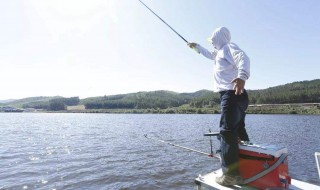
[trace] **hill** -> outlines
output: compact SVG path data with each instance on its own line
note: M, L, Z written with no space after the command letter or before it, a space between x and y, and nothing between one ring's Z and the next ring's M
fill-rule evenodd
M65 98L60 96L48 97L38 96L40 97L31 97L17 100L7 103L1 104L2 107L7 107L22 108L26 109L27 108L41 109L46 110L56 111L63 110L68 106L71 106L78 105L80 101L78 97Z
M105 96L101 97L91 98L84 99L79 102L84 105L85 105L86 109L146 109L150 108L157 109L155 108L164 109L174 107L178 107L184 104L188 104L192 99L204 96L213 93L207 90L202 90L192 93L179 93L168 91L164 91L142 92L134 93L118 95L110 96Z
M18 108L23 108L24 105L35 103L43 102L47 102L51 100L52 99L58 98L60 96L49 97L43 96L39 96L37 97L31 97L15 100L7 102L2 103L3 106L10 106Z
M6 100L0 100L0 104L2 104L12 102L16 100L14 99L8 99Z
M320 79L316 79L318 80L296 82L278 86L260 90L248 90L249 98L249 104L285 104L308 103L320 103ZM191 106L196 107L202 107L216 105L220 102L218 93L212 93L205 96L198 97L191 100Z
M104 112L114 112L116 111L122 113L126 110L144 110L149 109L148 112L159 113L159 110L167 110L164 112L185 113L202 112L219 112L220 97L219 93L215 93L208 90L202 90L191 93L178 93L170 91L160 90L161 91L142 92L105 96L85 98L80 100L78 97L65 98L57 96L55 97L34 97L17 100L7 103L0 104L3 106L11 106L19 108L32 108L48 110L53 110L66 109L67 106L83 105L81 110L95 110L95 112L102 112L98 110L109 110ZM286 104L309 103L320 103L320 79L309 81L301 81L264 89L258 90L248 90L250 104ZM278 113L295 111L296 108L285 108L281 107L282 111L276 111ZM265 110L261 112L261 106L258 108L260 109L259 113L273 113L273 111L264 112ZM320 112L319 110L314 113Z
M316 79L318 80L296 82L278 86L262 90L255 90L249 91L250 95L250 104L274 104L297 103L320 103L320 79Z

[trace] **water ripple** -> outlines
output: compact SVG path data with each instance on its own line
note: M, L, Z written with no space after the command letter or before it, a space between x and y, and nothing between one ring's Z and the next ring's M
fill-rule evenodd
M158 136L171 142L203 151L209 153L209 140L202 135L210 128L214 131L218 129L219 115L159 115L85 114L6 114L0 113L0 133L2 137L0 141L0 190L31 189L55 190L66 189L134 189L195 189L194 178L200 174L204 174L220 167L218 163L210 158L150 140L143 137L144 134ZM289 167L292 177L317 184L319 184L317 172L315 168L313 155L315 151L319 151L320 141L317 134L320 134L320 116L263 115L247 115L247 129L253 142L276 143L288 147L290 155L289 160ZM217 141L213 140L216 147Z

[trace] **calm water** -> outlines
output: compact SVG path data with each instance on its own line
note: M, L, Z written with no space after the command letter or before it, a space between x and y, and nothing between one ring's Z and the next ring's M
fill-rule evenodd
M219 167L219 163L208 157L149 140L144 138L144 134L154 135L178 144L209 152L209 140L202 135L210 129L218 131L219 115L152 115L70 114L0 113L0 189L112 189L195 189L194 178L200 174L205 174ZM274 143L288 147L289 153L289 168L292 178L320 184L314 158L314 151L320 151L320 116L280 115L247 115L247 130L253 142ZM215 148L219 144L215 140Z

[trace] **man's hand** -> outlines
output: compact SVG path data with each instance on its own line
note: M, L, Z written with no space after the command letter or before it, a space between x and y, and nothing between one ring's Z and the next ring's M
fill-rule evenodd
M195 47L199 44L192 42L187 44L187 45L191 48L195 50L196 52L200 54L200 51Z
M193 42L186 44L191 48L195 48L198 44Z
M243 93L245 84L245 81L239 78L235 78L231 83L235 83L234 87L235 93L235 95L239 95Z

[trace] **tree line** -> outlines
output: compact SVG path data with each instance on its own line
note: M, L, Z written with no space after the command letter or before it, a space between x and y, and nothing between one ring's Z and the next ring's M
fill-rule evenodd
M92 99L84 103L86 109L159 109L157 108L164 109L181 106L187 104L192 108L212 108L220 104L220 94L205 90L204 90L193 93L175 93L167 91L143 92L118 96L114 96ZM261 90L248 90L250 104L277 104L300 103L320 103L320 79L311 81L304 81L292 83Z
M79 100L79 97L63 98L65 97L52 97L52 99L48 99L48 97L42 97L43 101L41 101L41 97L35 98L28 98L23 100L18 100L22 108L32 108L53 111L65 110L67 106L84 105L86 109L154 109L152 110L177 108L182 106L190 108L217 108L220 104L220 94L207 90L202 90L191 93L178 93L169 91L163 91L141 92L108 96L93 97ZM250 104L278 104L301 103L320 103L320 79L315 80L296 82L284 85L269 88L261 90L248 90ZM32 99L37 100L32 102ZM27 103L21 103L25 101Z
M24 109L29 108L42 109L52 111L56 111L65 110L67 106L71 106L78 105L80 101L79 97L74 97L66 98L60 97L62 98L55 98L48 101L33 102L24 104L23 107Z
M164 109L172 107L178 107L189 102L191 97L177 93L168 91L156 91L152 92L140 92L136 93L128 94L124 96L106 96L95 99L85 100L83 101L86 109L149 109L147 108L154 109Z

